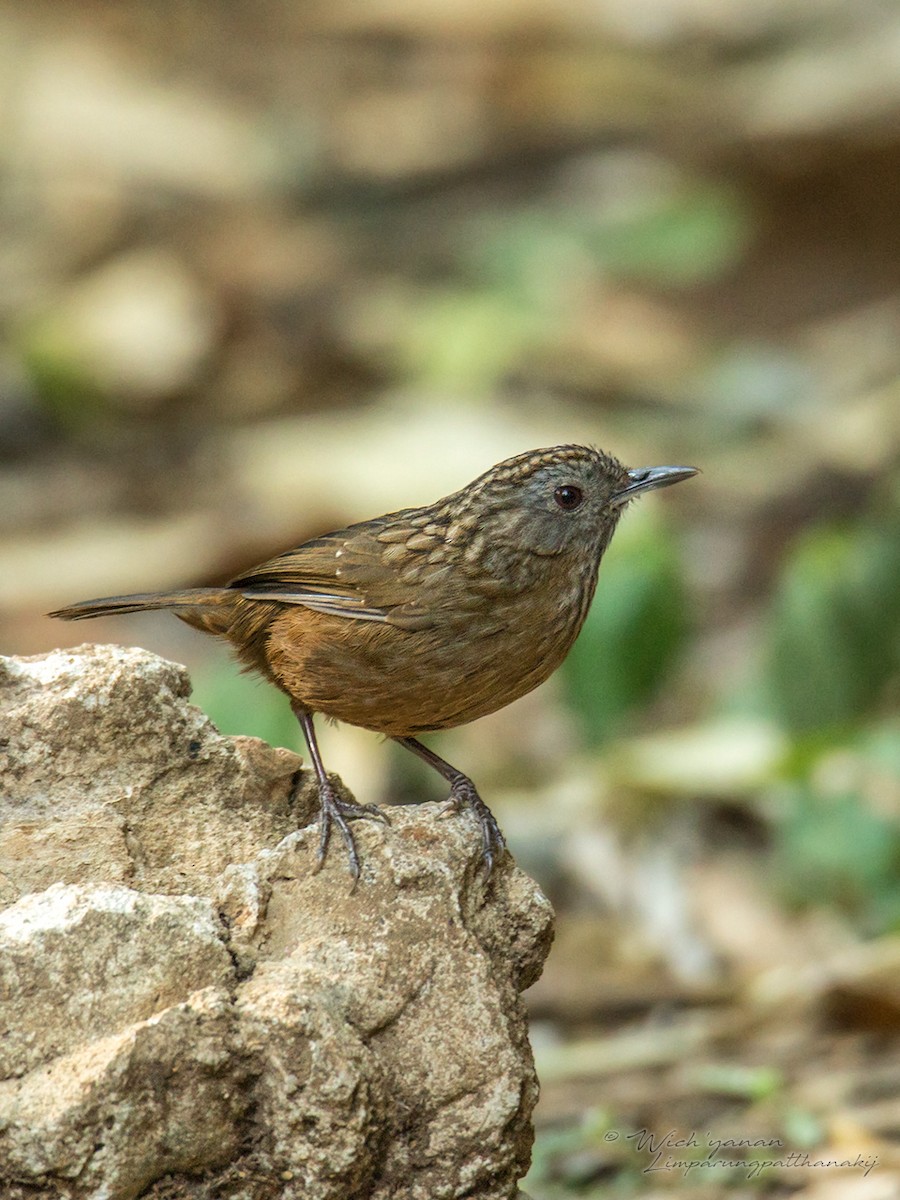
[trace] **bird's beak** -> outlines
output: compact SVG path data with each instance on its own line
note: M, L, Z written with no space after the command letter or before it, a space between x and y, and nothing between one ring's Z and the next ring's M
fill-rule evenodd
M628 485L614 495L610 501L611 506L616 507L630 500L642 492L671 485L694 476L698 473L698 468L683 466L660 466L648 468L637 468L626 471L629 481Z

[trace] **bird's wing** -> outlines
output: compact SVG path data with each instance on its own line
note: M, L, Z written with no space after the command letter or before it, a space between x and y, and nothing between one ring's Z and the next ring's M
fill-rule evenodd
M409 629L422 629L434 624L438 616L434 583L441 569L440 561L431 561L439 551L440 540L436 533L426 534L419 510L392 514L390 520L368 522L309 541L266 562L233 580L229 586L251 600L269 599L300 606L331 615L359 620L385 622Z

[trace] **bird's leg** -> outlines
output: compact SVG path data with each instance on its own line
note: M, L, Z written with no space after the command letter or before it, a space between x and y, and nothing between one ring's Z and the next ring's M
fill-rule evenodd
M413 737L397 737L393 739L414 753L449 782L451 794L448 806L450 810L458 812L464 807L470 808L478 820L481 827L482 841L482 853L486 878L490 875L496 858L501 857L506 847L505 839L492 813L480 796L472 780Z
M348 852L350 870L355 884L360 874L360 865L354 837L348 822L358 818L378 819L385 823L390 823L386 813L376 805L362 805L341 799L325 770L317 743L312 714L300 706L291 706L301 726L312 760L318 783L320 806L320 838L317 856L317 870L321 867L326 856L332 825L336 826L340 832Z

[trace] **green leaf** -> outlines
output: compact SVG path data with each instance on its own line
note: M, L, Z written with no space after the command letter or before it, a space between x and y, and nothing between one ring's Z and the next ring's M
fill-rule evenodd
M804 733L846 726L876 709L884 686L900 670L900 539L895 528L888 524L852 529L818 529L798 542L780 581L774 601L767 664L769 688L775 711L793 732Z
M566 698L581 718L588 741L597 745L618 731L628 713L649 699L663 681L682 644L686 629L686 605L679 561L670 537L648 517L640 521L630 514L630 524L624 526L602 564L597 594L583 629L561 672Z
M862 797L851 791L836 795L824 795L809 782L786 786L775 799L773 807L784 815L778 830L775 858L776 871L787 899L798 905L822 905L839 909L852 918L866 933L878 933L895 926L900 918L900 830L895 823L872 810Z

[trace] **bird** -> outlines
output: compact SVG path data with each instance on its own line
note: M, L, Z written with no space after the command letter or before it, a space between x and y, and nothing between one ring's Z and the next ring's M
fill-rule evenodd
M420 741L420 735L460 726L504 707L544 682L564 660L581 629L595 592L600 564L626 505L639 495L696 476L697 468L677 465L627 469L616 457L590 445L559 445L518 454L495 465L466 486L430 505L400 509L308 540L235 577L223 586L107 597L79 602L47 614L68 621L166 608L193 627L227 640L244 668L258 672L286 694L304 735L317 781L319 801L318 869L325 860L334 828L345 845L354 888L360 875L360 860L350 821L366 818L389 821L381 807L347 800L325 770L316 737L314 713L364 728L395 740L438 772L450 786L449 811L473 811L480 827L480 853L486 878L507 848L499 825L471 779Z

